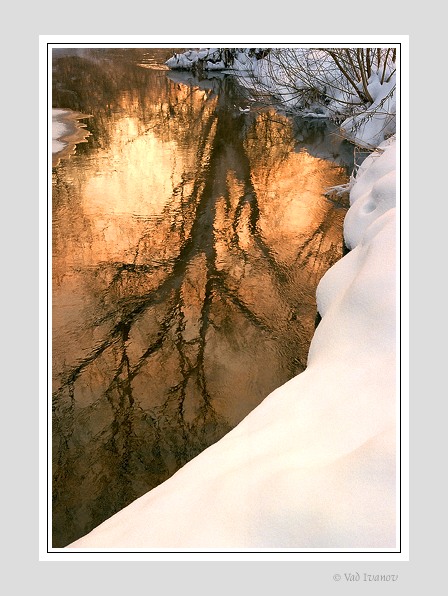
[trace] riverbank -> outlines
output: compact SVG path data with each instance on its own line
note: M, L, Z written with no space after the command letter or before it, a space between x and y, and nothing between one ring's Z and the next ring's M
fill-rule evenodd
M67 109L52 108L52 167L56 167L60 160L74 154L77 143L86 142L91 133L86 129L86 124L79 121L91 117L90 115L84 114Z

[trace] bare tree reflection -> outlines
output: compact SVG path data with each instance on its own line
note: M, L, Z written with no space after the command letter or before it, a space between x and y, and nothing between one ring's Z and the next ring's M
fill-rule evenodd
M130 145L156 137L168 146L174 142L184 165L179 180L172 176L170 197L155 216L132 215L123 235L128 241L119 258L98 259L82 267L87 255L99 252L95 220L82 206L83 174L78 174L78 192L73 181L77 164L69 161L54 173L53 202L55 232L53 253L54 277L53 508L53 546L63 546L83 534L145 492L164 481L188 461L228 432L273 389L304 369L315 318L315 288L324 271L342 255L342 212L322 198L305 217L296 211L294 194L296 168L308 167L310 179L302 184L306 195L315 177L316 159L296 152L291 122L271 112L240 113L234 106L240 93L231 78L218 78L187 85L157 77L158 85L166 85L161 93L144 77L127 93L117 93L108 105L117 124L117 102L138 128L129 136L107 123L99 137L118 148L116 153L126 155ZM317 192L345 177L343 170L327 164ZM301 228L289 223L291 214L304 221ZM285 172L292 168L292 182L285 184ZM107 222L101 229L103 236L112 226ZM153 190L147 188L149 202Z

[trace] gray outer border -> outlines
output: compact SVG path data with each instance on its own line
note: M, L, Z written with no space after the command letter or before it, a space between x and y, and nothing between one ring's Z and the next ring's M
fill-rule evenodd
M3 457L3 549L5 585L12 586L14 593L79 594L124 594L139 591L147 593L156 588L165 595L191 589L196 594L268 593L287 594L344 594L351 588L344 582L335 583L334 573L399 573L398 582L376 584L379 590L400 594L419 593L423 587L427 593L438 593L445 582L442 563L443 517L441 480L445 463L436 459L443 449L441 424L446 424L440 408L445 383L438 384L437 373L444 365L443 352L433 347L432 327L440 325L432 319L439 316L441 270L433 254L444 254L435 225L439 200L444 204L445 185L434 186L442 150L437 146L437 110L443 110L441 89L432 107L422 102L429 84L441 76L434 70L440 57L435 49L437 18L427 29L427 48L433 63L428 67L420 32L410 36L411 87L412 123L411 182L410 317L411 475L410 505L411 511L410 562L243 562L178 562L97 562L77 562L76 568L69 568L70 562L38 562L38 391L39 368L38 337L38 243L39 170L38 165L38 37L50 29L62 35L94 34L113 35L119 30L130 32L138 22L140 31L131 35L151 35L155 22L162 23L170 38L190 32L198 32L198 25L208 31L215 22L198 22L198 14L188 16L182 9L177 20L172 1L170 13L156 13L157 9L149 5L129 9L127 15L114 8L116 23L105 17L103 7L79 2L72 17L65 11L63 5L45 6L45 13L31 13L39 7L9 6L3 37L3 90L5 135L3 139L7 162L4 174L6 192L3 196L4 267L3 308L6 326L3 336L7 362L4 368ZM245 35L248 17L254 35L261 36L263 31L292 33L287 7L270 14L260 10L259 20L251 5L246 10L241 5L219 14L217 34ZM299 30L305 22L318 23L319 35L334 35L336 31L357 31L357 19L350 25L348 16L355 10L351 3L344 7L339 3L324 25L325 11L311 6L308 20L305 7L301 7L293 20ZM388 7L368 15L371 30L382 31L385 25L401 30L412 8L406 7L406 15L393 15ZM356 595L368 582L355 582Z

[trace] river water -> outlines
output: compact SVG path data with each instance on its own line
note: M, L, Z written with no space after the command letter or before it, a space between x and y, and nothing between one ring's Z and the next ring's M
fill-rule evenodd
M162 64L175 50L98 48L53 51L53 106L89 115L83 122L91 134L72 154L52 168L52 425L53 547L64 547L176 472L179 468L234 427L274 389L304 370L316 320L315 290L321 277L343 254L342 229L346 206L325 197L327 188L347 182L352 166L352 150L326 121L292 119L275 109L247 103L246 92L232 76L219 74L201 80L165 69ZM250 104L249 113L238 109Z

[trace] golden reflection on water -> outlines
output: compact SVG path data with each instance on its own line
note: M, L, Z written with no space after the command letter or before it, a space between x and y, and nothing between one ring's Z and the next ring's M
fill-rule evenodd
M290 122L271 111L240 116L209 91L160 79L118 95L117 104L109 115L97 114L105 141L84 154L63 162L53 172L53 277L52 290L54 532L55 544L67 544L163 480L233 427L271 391L304 369L315 322L315 290L320 277L342 254L342 222L345 211L324 198L327 187L346 181L344 169L297 149Z

